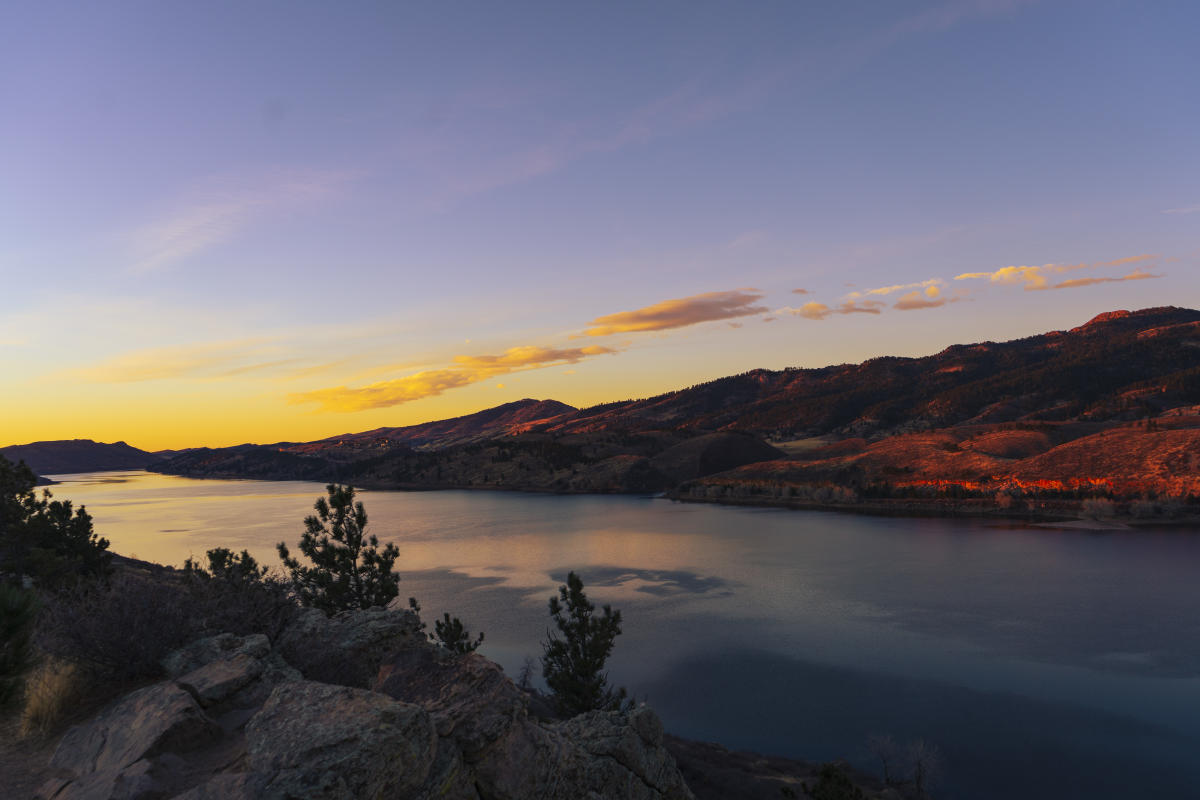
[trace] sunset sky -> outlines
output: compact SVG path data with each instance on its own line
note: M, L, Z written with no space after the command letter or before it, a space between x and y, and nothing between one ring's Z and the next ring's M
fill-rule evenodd
M759 367L818 366L884 355L927 355L955 342L1007 339L1077 325L1107 309L1200 304L1200 5L1193 2L962 0L958 2L305 3L121 2L7 2L0 10L0 445L64 438L119 440L147 449L307 439L465 414L528 396L581 405L644 396Z

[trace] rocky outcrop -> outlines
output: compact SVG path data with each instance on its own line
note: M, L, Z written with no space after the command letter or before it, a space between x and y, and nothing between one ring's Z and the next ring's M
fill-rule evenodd
M264 636L223 635L197 641L163 660L168 679L129 694L64 736L52 760L55 776L38 791L45 800L101 800L302 798L411 798L415 800L516 800L520 798L692 798L664 743L661 723L650 709L587 714L561 723L532 718L528 698L495 664L476 654L456 656L423 640L416 615L399 609L372 609L327 618L317 612L302 614L273 648ZM340 655L343 678L357 662L382 664L368 688L312 680L312 672L331 670ZM284 648L305 663L293 666L280 656Z
M416 614L403 608L398 599L387 608L376 607L329 616L316 609L304 609L279 637L277 649L287 662L300 670L306 678L327 683L363 687L369 684L387 656L398 649L424 643L420 620Z
M170 756L195 750L217 740L221 734L220 728L202 709L194 697L179 685L169 682L154 685L132 693L101 714L89 724L73 728L64 736L51 760L51 766L60 774L42 788L42 796L59 800L82 798L148 797L160 793L164 783L157 774L165 764L169 768Z
M501 800L536 797L541 798L621 797L625 798L691 798L691 794L663 743L662 725L653 711L644 707L628 712L592 712L564 722L548 723L530 718L527 695L506 678L499 666L478 655L455 656L434 647L402 651L382 667L374 687L378 691L425 709L434 721L439 737L455 747L464 767L472 772L477 786L486 788L484 796Z
M434 761L437 738L430 716L418 706L396 702L385 695L360 689L297 680L279 686L245 728L249 771L264 778L260 796L279 797L410 797L422 787Z

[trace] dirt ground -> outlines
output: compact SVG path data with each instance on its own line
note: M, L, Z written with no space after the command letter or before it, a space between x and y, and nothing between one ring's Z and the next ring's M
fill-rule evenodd
M15 715L0 718L0 785L6 798L21 800L32 797L35 791L49 776L49 762L62 732L46 737L34 736L22 739L19 734L19 721Z

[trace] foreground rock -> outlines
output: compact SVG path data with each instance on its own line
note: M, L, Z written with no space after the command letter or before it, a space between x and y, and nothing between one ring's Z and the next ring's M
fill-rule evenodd
M266 637L224 635L201 640L171 654L163 663L169 679L132 692L63 737L52 759L53 776L36 795L47 800L274 798L397 798L463 800L538 798L667 798L685 800L693 797L664 743L661 722L645 707L627 713L594 712L560 723L531 718L528 697L493 663L478 655L453 656L423 640L416 617L405 611L376 609L331 617L303 614L272 648ZM346 686L368 670L377 673L368 686ZM303 663L293 664L281 657L282 650ZM336 680L314 680L320 673Z
M473 798L481 796L500 799L609 797L632 798L689 798L693 797L663 743L663 727L654 712L644 707L628 712L591 712L564 722L548 723L530 718L528 696L505 677L499 666L476 654L456 657L436 648L415 648L402 651L381 668L374 688L401 701L421 707L429 713L446 748L453 747L451 761L473 776L478 792L468 789L455 797Z

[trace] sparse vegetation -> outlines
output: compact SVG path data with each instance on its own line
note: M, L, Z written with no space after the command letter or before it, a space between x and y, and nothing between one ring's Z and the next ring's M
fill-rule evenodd
M399 551L390 543L380 550L377 537L366 533L368 518L362 503L355 503L353 487L330 484L327 488L328 498L319 498L314 505L317 514L305 518L306 529L299 543L300 552L311 561L313 566L305 566L291 556L285 542L277 545L279 555L290 575L293 588L301 603L330 613L386 605L398 595L399 576L392 572Z
M436 642L442 647L456 654L464 654L473 652L484 642L484 633L480 632L476 638L472 639L469 631L460 619L445 612L442 620L435 621L435 632L429 636L430 640Z
M161 675L160 660L172 650L185 644L196 636L195 615L184 587L178 582L131 574L118 574L109 581L82 586L63 591L49 600L39 627L39 643L45 651L67 662L77 664L90 678L102 683L118 683Z
M1113 502L1105 498L1090 498L1084 500L1081 505L1081 514L1086 518L1097 520L1108 519L1113 517L1115 513L1115 506Z
M943 767L943 757L938 747L922 739L914 740L902 747L889 735L875 735L868 739L868 747L880 763L885 784L898 790L906 797L915 800L926 800L929 796L929 791L939 777Z
M613 649L615 639L621 632L621 613L605 605L600 616L595 614L595 606L587 598L581 578L572 571L568 574L567 583L559 587L559 595L549 599L549 610L559 633L551 631L543 646L542 671L559 712L570 716L594 710L617 710L625 704L627 694L624 688L614 690L609 687L604 665Z
M865 795L860 788L853 783L840 766L834 763L827 763L820 766L817 781L813 784L802 783L803 791L813 800L865 800Z
M86 692L87 682L76 665L53 658L45 658L27 679L19 730L23 736L44 735L58 726L72 711Z
M218 580L230 585L238 586L259 583L267 576L268 568L259 566L256 560L245 549L239 555L226 548L217 548L206 551L207 568L189 558L185 561L184 570L185 574L203 580Z
M238 555L225 548L216 548L206 552L207 568L189 558L185 563L183 576L192 610L193 625L198 634L233 633L239 635L261 632L273 640L295 615L297 609L289 581L271 574L268 568L260 566L247 550Z
M34 627L38 609L37 598L32 591L0 583L0 710L7 709L17 701L21 694L26 675L34 664L33 643Z

